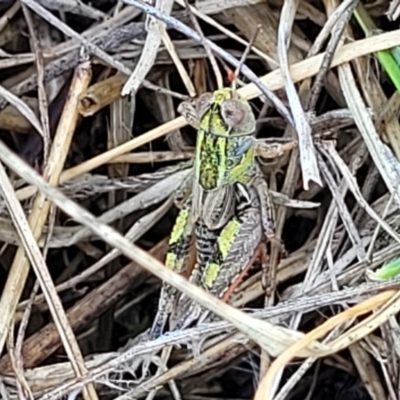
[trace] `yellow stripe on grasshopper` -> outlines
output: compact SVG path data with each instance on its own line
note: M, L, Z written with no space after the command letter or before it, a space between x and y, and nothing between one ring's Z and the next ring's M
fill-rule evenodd
M222 231L218 239L218 247L224 260L227 257L231 249L233 243L241 226L240 221L236 219L232 219L226 226Z
M232 219L226 226L222 231L218 239L218 247L221 257L222 262L227 258L238 233L241 227L241 222L236 219ZM204 271L203 279L203 283L207 289L211 289L213 286L218 276L221 267L222 266L214 262L210 262L207 266Z
M178 273L183 270L184 265L183 265L186 259L184 258L179 259L176 254L172 252L168 252L166 255L165 260L165 265L167 269L173 270Z
M181 209L178 215L171 233L169 241L169 245L171 245L177 243L180 239L184 233L187 225L187 222L190 216L190 209L188 208L184 208L182 209Z
M209 263L206 268L204 272L203 278L203 282L204 286L208 289L211 289L215 281L218 276L221 266L219 264L215 263Z
M168 269L172 270L173 269L176 267L176 261L177 257L176 254L172 253L173 252L169 252L166 254L165 261L165 265Z
M180 211L177 217L174 225L169 239L169 243L170 251L167 252L165 259L165 266L169 269L177 271L177 272L182 270L184 266L185 258L179 259L177 254L171 251L171 247L178 243L178 245L184 235L187 234L188 221L190 217L191 210L187 207L183 207Z

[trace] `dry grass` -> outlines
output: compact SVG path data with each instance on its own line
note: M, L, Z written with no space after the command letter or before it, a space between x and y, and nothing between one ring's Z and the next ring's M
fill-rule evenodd
M399 174L400 134L398 94L373 54L400 45L400 31L388 29L399 14L399 1L365 2L363 10L383 32L366 38L352 15L358 2L351 0L298 1L280 0L199 1L185 11L185 1L155 1L155 7L162 13L163 21L143 14L133 1L0 1L1 82L0 87L0 354L0 392L3 399L51 399L80 397L87 399L172 397L189 399L254 397L258 400L348 398L399 399L399 278L386 282L370 282L368 272L399 256L400 246L398 207L400 196ZM254 268L232 295L229 306L163 267L167 240L176 212L171 198L190 169L195 132L176 112L178 101L216 88L215 63L226 81L249 41L254 43L237 82L240 94L251 100L258 120L257 133L261 163L275 205L276 233L288 249L284 259L273 245L269 258L272 287L266 294L263 288L264 273ZM145 338L155 312L161 279L165 280L222 318L218 321L167 334L151 342ZM154 373L162 347L175 346L168 370ZM202 36L192 30L194 15L201 24ZM218 58L210 63L209 47Z

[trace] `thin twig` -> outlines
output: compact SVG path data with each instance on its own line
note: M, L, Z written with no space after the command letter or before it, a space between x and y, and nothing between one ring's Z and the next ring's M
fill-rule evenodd
M31 48L35 55L38 79L38 89L39 109L42 127L43 129L43 147L44 151L43 156L44 161L46 164L51 143L50 131L49 114L48 104L44 82L44 68L43 57L40 44L36 32L30 10L22 2L22 7L29 30L30 36Z
M83 64L76 72L69 96L69 100L66 105L57 130L49 156L49 161L44 170L44 176L54 185L58 183L60 174L70 146L78 115L77 109L79 93L87 87L90 80L91 74L91 70L88 64ZM3 348L12 317L21 296L29 271L29 262L25 255L25 248L19 247L12 264L5 287L0 300L0 306L3 310L0 321L0 353ZM29 221L34 234L35 238L39 238L43 227L47 219L50 207L50 203L44 196L40 195L36 197L29 217ZM16 155L20 162L22 162Z
M223 79L216 60L209 47L205 41L205 37L199 24L193 12L188 0L184 0L185 7L189 11L189 15L192 23L199 36L208 58L211 64L212 69L216 78L218 88L223 88Z
M315 150L311 133L311 128L309 124L292 79L289 69L287 53L290 42L290 34L296 11L299 0L295 1L285 0L283 6L280 19L278 38L278 54L281 72L285 83L285 87L289 102L291 106L294 121L293 125L297 132L299 144L300 165L303 177L303 183L305 190L309 190L309 182L313 181L322 187L322 181L319 173Z
M22 241L24 249L37 277L56 325L65 349L77 377L84 377L88 372L85 366L83 357L80 351L78 343L71 328L60 300L54 287L51 276L25 215L21 205L15 197L15 193L4 168L0 162L0 185L2 194L6 202ZM97 400L98 398L93 385L89 385L84 392L85 399L90 400Z

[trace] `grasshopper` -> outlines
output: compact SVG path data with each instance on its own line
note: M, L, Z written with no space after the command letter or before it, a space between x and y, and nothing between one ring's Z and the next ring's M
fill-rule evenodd
M269 239L274 238L274 228L271 203L268 194L268 188L256 161L255 128L255 117L247 101L238 97L237 92L229 87L201 95L195 103L182 103L180 110L185 110L189 121L198 128L193 171L183 183L177 195L176 203L180 210L171 234L165 262L166 267L180 274L188 274L191 282L202 287L207 291L222 298L230 286L245 268L254 262L255 255L264 236ZM170 330L181 329L199 319L203 320L208 315L202 309L183 296L173 287L163 283L156 317L150 332L150 338L154 339L162 334L168 319ZM197 253L195 267L190 271L190 249L193 236Z

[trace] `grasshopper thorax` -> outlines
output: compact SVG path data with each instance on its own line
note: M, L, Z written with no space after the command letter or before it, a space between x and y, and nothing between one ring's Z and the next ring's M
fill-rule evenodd
M254 174L255 166L255 157L254 144L255 118L248 102L240 97L230 88L224 88L211 93L204 94L198 100L196 106L199 119L199 125L196 148L195 169L195 178L205 191L211 191L237 183L247 184Z

